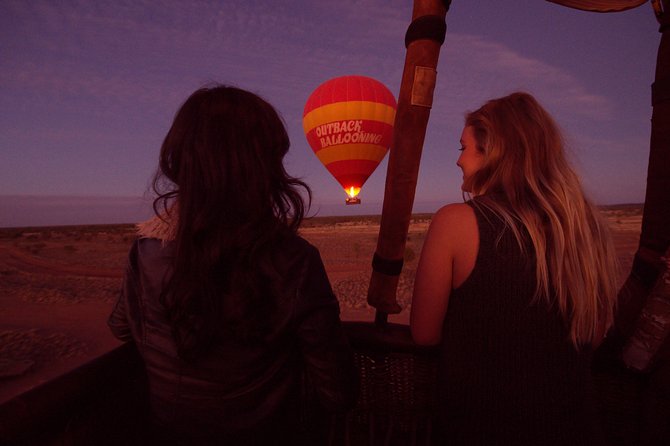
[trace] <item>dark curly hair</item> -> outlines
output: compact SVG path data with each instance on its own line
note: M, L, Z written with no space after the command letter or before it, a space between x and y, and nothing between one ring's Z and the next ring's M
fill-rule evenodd
M243 342L260 341L275 302L281 292L277 275L271 256L279 241L295 234L304 216L306 206L298 188L303 188L311 203L311 191L305 183L288 175L282 163L290 144L284 124L275 109L267 102L253 93L229 86L216 86L197 90L181 106L162 145L158 171L152 184L158 196L154 202L155 213L172 209L178 222L174 244L173 272L166 280L161 297L171 323L179 357L192 360L209 351L222 336L231 336Z

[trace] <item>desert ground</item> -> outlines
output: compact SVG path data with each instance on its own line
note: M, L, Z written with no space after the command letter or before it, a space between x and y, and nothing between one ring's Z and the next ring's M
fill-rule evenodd
M22 392L62 374L119 345L106 328L106 320L117 297L129 247L134 238L134 225L80 226L0 229L0 403ZM368 217L323 217L311 219L302 226L301 234L319 249L334 290L339 299L343 320L374 320L374 309L367 305L366 296L371 270L371 260L376 246L380 217ZM641 223L641 205L602 208L613 233L621 265L620 284L626 278L638 243ZM405 266L400 278L397 299L404 311L388 319L393 322L407 323L414 276L423 241L430 222L430 215L415 215L410 225L405 252Z

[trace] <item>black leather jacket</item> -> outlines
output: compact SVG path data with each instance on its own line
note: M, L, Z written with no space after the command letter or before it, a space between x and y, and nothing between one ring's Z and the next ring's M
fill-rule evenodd
M285 442L295 432L300 415L301 381L306 379L322 408L328 411L344 411L355 404L357 380L352 352L341 328L338 302L332 291L318 250L303 239L297 236L285 242L281 250L281 271L291 298L278 304L270 336L264 346L241 345L233 340L219 345L211 354L190 364L178 358L164 308L159 302L160 291L168 268L172 245L153 238L139 238L132 247L122 293L108 321L110 329L121 340L135 342L145 362L148 377L152 414L155 423L171 435L182 436L186 442L194 444L197 438L224 441L228 444L268 444L280 434Z

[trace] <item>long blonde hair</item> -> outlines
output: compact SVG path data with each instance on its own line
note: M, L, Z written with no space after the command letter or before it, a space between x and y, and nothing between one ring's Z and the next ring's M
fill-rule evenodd
M557 126L546 110L530 94L519 92L502 98L490 100L479 109L466 115L465 126L472 126L479 151L484 154L484 163L481 169L470 177L465 188L475 196L481 196L481 202L499 214L511 229L522 247L522 227L527 231L536 255L536 298L545 295L551 304L556 303L565 321L569 324L571 341L577 346L593 341L602 322L608 328L612 323L617 291L616 274L616 256L608 229L599 212L585 197L579 179L565 157L563 139ZM497 194L504 197L504 205L491 198Z

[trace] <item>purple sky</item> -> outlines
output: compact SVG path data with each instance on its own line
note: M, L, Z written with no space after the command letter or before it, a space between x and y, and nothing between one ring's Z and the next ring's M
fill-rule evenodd
M77 1L1 0L0 5L0 196L143 196L154 171L161 142L179 105L192 91L209 82L223 82L254 91L269 100L284 116L293 145L286 164L289 172L306 180L314 188L314 209L321 215L339 213L377 213L382 199L386 162L382 163L363 188L361 206L344 207L344 192L313 154L304 137L301 126L303 105L313 89L329 78L353 73L380 79L397 95L405 56L404 34L411 17L412 1L388 0L251 0ZM435 98L422 159L415 211L434 211L438 204L460 200L461 173L455 164L464 111L477 108L483 101L521 89L532 93L555 115L569 143L572 159L594 201L605 204L643 201L650 132L650 92L660 34L650 4L622 13L600 14L577 11L544 1L454 0L447 17L447 38L441 52ZM9 207L0 202L0 226L12 224Z

